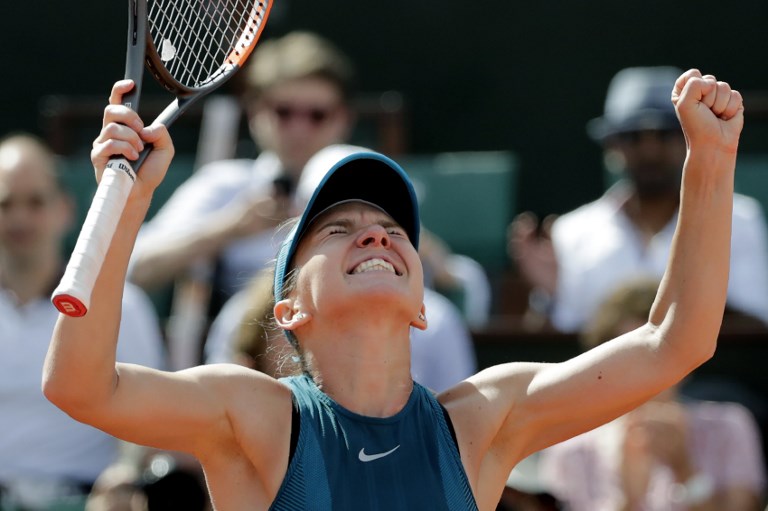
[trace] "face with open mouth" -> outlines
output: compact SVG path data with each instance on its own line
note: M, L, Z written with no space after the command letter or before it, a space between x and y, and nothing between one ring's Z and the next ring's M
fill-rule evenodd
M309 300L318 311L335 309L338 305L347 308L364 303L370 306L372 301L393 304L402 309L419 312L423 298L423 272L418 254L404 230L387 213L366 202L353 201L333 207L318 217L303 237L294 260L296 266L301 268L296 289L299 300Z

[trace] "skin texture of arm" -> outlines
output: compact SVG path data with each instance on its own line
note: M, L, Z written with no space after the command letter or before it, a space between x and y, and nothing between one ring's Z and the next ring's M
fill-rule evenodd
M233 465L247 456L250 469L260 472L269 456L282 455L280 451L287 443L266 441L270 438L282 438L286 433L272 425L282 423L274 417L290 417L290 393L286 387L265 375L236 366L205 366L175 373L159 371L140 366L115 362L117 334L121 317L121 299L128 261L136 235L146 213L152 193L162 179L173 154L173 147L165 127L157 125L143 129L137 114L120 105L121 96L133 86L128 80L116 84L105 112L104 127L93 145L92 158L95 169L102 169L110 155L120 154L133 159L144 143L152 143L154 148L141 168L93 291L91 308L86 316L79 318L60 316L54 331L43 373L43 390L47 398L74 418L126 440L163 449L177 450L192 453L205 463L215 465L225 458ZM243 454L238 447L242 439L238 426L244 414L254 429L248 438L252 456ZM272 488L267 493L276 491L279 481L251 476Z
M743 123L743 108L740 94L713 77L691 69L678 79L672 97L686 136L688 152L684 168L680 215L669 262L648 322L643 326L565 362L556 364L511 363L487 369L439 396L455 424L465 466L480 507L488 509L496 501L511 468L526 455L600 425L625 413L676 382L713 355L724 308L728 278L734 169L738 139Z

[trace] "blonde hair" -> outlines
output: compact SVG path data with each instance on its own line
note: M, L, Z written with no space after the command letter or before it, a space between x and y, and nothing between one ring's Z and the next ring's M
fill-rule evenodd
M351 64L346 56L328 40L310 32L294 31L280 38L264 41L256 49L248 64L245 76L245 84L247 88L247 99L255 99L268 89L285 82L304 78L317 77L327 80L335 85L339 90L343 99L348 102L352 94L354 75Z
M245 292L247 305L233 344L234 353L241 358L247 359L250 367L275 377L285 376L301 372L301 363L296 361L296 352L285 337L284 332L275 325L273 314L274 298L272 293L274 274L273 270L264 270L253 279Z
M580 340L583 349L590 349L626 332L620 331L623 322L635 320L646 321L649 317L659 286L659 280L644 278L626 282L616 289L601 305L582 330Z

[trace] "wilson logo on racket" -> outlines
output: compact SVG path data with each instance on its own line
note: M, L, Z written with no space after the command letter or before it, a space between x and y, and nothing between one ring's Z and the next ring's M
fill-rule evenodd
M110 160L107 164L106 168L114 170L118 170L123 172L129 176L130 180L135 182L136 175L132 167L128 164L126 160Z

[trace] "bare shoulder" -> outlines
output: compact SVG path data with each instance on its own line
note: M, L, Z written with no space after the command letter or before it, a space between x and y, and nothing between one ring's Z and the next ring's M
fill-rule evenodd
M203 389L209 389L213 396L223 404L227 418L234 433L234 437L243 449L255 448L264 449L268 447L274 437L289 428L291 417L291 392L287 385L261 372L234 364L211 364L187 370L185 377L197 379Z
M276 494L287 470L290 446L292 403L290 388L283 383L261 372L233 364L213 364L189 370L189 377L200 379L202 389L211 389L214 396L222 402L225 412L228 434L221 436L211 435L196 454L204 466L211 491L222 499L229 499L242 490L255 502L270 501Z
M274 413L278 413L285 408L290 412L291 392L287 385L264 373L236 364L221 363L202 366L190 370L190 377L198 379L203 387L210 388L227 406L228 413L234 416L242 410L257 408L261 416L269 416Z
M492 403L500 399L508 400L515 397L508 392L523 391L536 373L544 365L539 363L519 362L512 362L489 367L483 370L439 394L438 399L442 405L460 412L466 407L470 407L465 412L472 412L474 401L480 400L488 403ZM499 392L503 390L507 394L502 396ZM477 409L472 413L477 413Z
M477 491L497 495L496 490L502 486L512 466L520 458L525 447L525 421L524 413L527 390L541 364L515 362L489 367L440 394L438 399L448 412L454 427L463 463L471 482Z
M456 429L469 432L472 437L491 439L496 436L503 423L523 401L530 383L542 364L532 363L514 362L493 366L483 370L440 394L437 398L449 413Z

